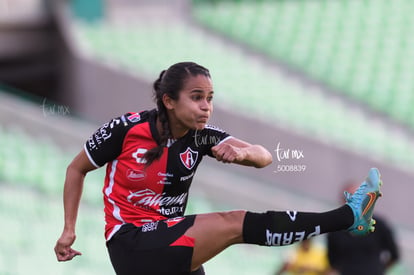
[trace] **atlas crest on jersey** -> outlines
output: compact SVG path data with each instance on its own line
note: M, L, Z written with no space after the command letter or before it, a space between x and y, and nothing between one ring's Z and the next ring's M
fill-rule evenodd
M197 161L198 157L198 152L194 151L189 147L187 147L186 151L181 153L180 154L180 158L182 163L187 169L191 170L195 165Z

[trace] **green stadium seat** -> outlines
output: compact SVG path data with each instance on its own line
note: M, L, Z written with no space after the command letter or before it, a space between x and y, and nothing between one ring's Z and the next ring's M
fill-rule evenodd
M412 77L400 77L414 65L413 50L411 46L413 20L411 15L414 5L411 0L398 0L390 3L383 0L351 1L229 1L217 2L213 5L199 1L194 2L194 18L203 24L223 33L264 53L277 60L283 61L313 78L323 82L334 90L363 103L375 110L389 115L394 119L412 128L411 118L398 114L398 109L389 107L388 102L393 101L403 93L401 89L412 87ZM373 101L373 96L379 100Z

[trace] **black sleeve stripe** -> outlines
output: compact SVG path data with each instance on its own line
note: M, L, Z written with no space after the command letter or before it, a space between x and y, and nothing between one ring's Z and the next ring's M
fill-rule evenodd
M230 139L234 137L232 136L230 136L230 135L226 137L220 141L217 145L221 144L221 143L225 142L225 141Z

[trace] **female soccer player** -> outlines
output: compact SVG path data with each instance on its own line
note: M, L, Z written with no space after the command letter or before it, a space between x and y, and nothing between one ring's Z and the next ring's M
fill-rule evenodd
M190 62L181 62L174 65L162 72L153 85L157 109L135 113L129 113L113 119L98 129L86 142L83 149L68 166L64 187L64 229L55 246L55 251L58 261L68 261L81 253L72 248L75 238L75 227L85 174L106 164L106 174L103 188L106 226L105 235L111 262L117 274L205 274L201 265L229 246L238 243L246 243L269 246L288 245L323 233L346 229L357 234L366 234L373 229L372 211L379 195L380 177L377 169L371 169L368 177L353 195L348 196L347 203L338 209L322 213L306 213L293 211L257 213L242 210L194 215L184 215L188 197L188 191L196 170L203 156L207 155L225 163L233 163L260 168L272 163L272 155L260 145L253 145L231 136L218 128L207 125L213 109L213 87L209 71L200 65Z

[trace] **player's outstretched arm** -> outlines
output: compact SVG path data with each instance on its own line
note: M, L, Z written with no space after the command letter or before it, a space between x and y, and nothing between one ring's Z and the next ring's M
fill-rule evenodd
M68 261L81 254L80 252L71 248L76 238L75 229L76 221L78 213L79 205L82 193L84 178L86 173L96 168L96 167L92 165L83 149L74 159L67 168L65 181L63 198L64 202L64 229L54 248L56 256L58 261Z
M253 166L257 168L262 168L268 165L272 162L272 156L270 152L260 145L253 145L239 139L233 137L233 138L228 139L212 148L213 154L217 160L226 163L235 163L248 166Z

